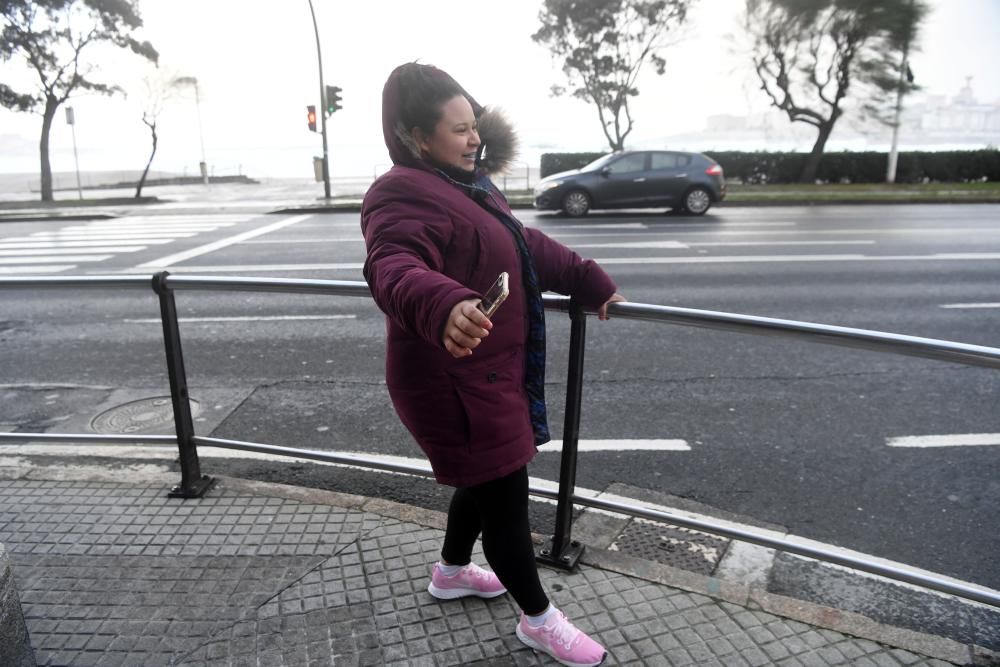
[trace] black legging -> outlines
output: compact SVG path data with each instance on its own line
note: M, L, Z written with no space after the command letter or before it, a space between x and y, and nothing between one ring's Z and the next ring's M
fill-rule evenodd
M456 489L450 504L444 544L441 553L443 560L449 564L464 565L470 562L474 544L481 531L485 558L523 611L530 615L540 614L548 607L549 601L540 584L528 518L528 478L526 466L506 476L475 486Z

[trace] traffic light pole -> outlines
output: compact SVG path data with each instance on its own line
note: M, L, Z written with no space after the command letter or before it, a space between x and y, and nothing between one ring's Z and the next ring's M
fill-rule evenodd
M325 198L330 200L331 196L327 134L326 112L327 104L326 102L320 39L312 0L308 0L313 23L316 41L318 62L319 66L320 110L321 128L323 148L323 174Z

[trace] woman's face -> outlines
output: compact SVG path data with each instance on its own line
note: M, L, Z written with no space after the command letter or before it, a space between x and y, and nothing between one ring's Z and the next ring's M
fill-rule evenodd
M418 128L414 131L418 144L427 157L437 163L470 171L474 170L477 150L480 145L477 122L469 101L462 95L457 95L442 105L441 109L442 115L431 135L426 135Z

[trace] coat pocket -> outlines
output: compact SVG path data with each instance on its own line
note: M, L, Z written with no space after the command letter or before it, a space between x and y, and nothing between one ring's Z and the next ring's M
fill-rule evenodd
M523 386L523 363L520 346L509 353L496 358L464 366L460 364L448 371L464 410L469 431L469 446L474 451L483 451L504 445L512 440L523 436L526 425L530 431L526 396Z

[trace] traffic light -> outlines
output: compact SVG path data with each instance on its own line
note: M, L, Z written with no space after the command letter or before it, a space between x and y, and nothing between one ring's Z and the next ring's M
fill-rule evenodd
M317 123L316 125L317 118L316 113L316 109L314 105L307 105L307 118L309 130L313 132L317 132Z
M326 86L326 112L328 117L338 110L342 108L340 94L342 90L339 86Z

